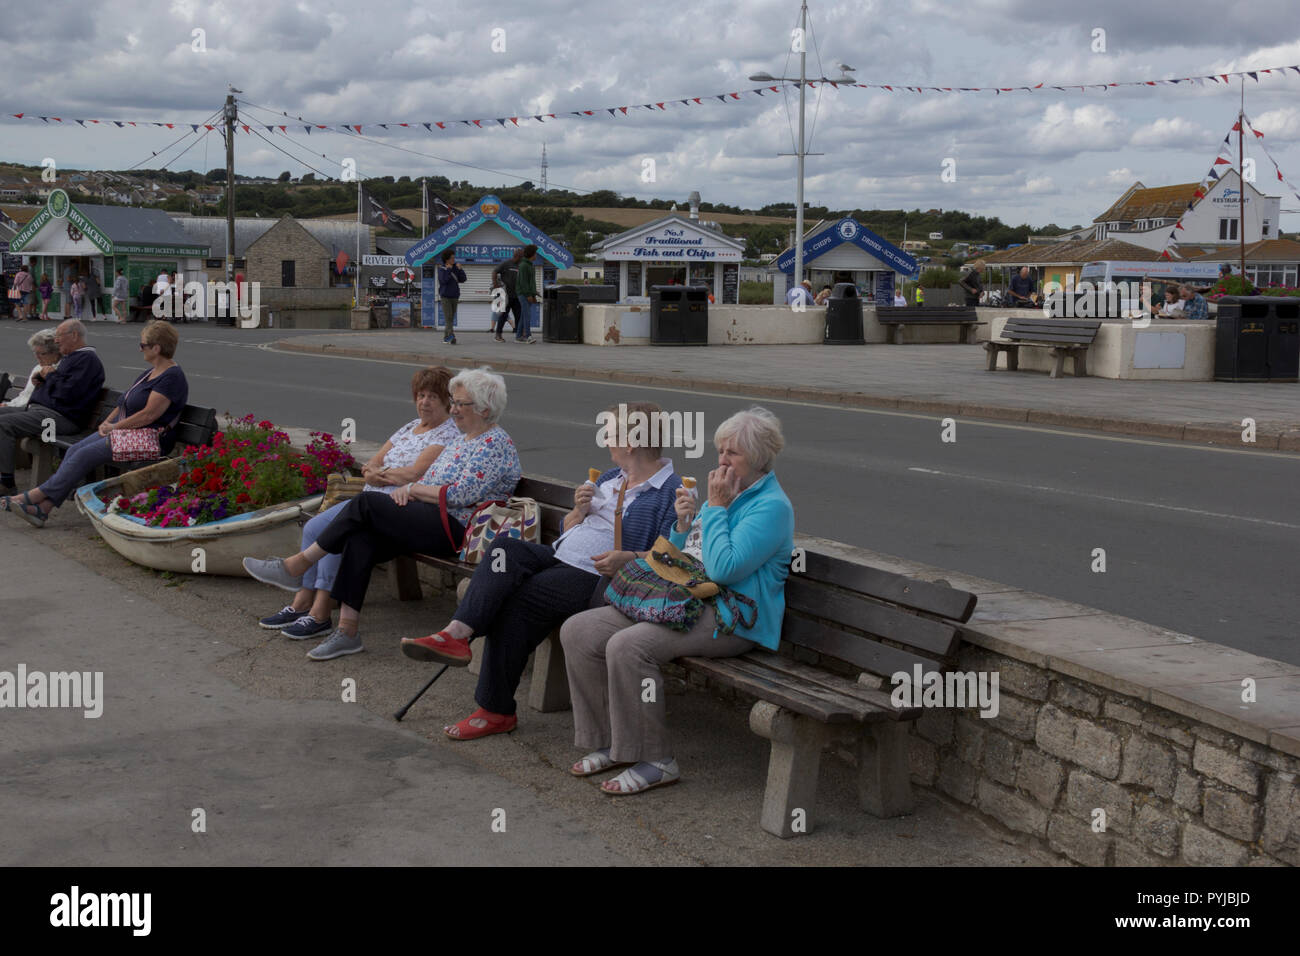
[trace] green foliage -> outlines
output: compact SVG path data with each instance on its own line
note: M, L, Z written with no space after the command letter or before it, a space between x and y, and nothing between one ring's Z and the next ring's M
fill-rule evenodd
M269 506L276 503L295 500L305 497L307 493L305 477L299 472L285 467L280 460L266 460L253 464L251 470L253 485L249 492L254 506L258 508Z
M739 296L740 304L751 305L768 305L772 304L773 287L771 283L755 281L741 281L739 289Z
M919 279L922 288L928 288L947 289L960 280L960 273L955 269L944 267L926 269L921 272Z

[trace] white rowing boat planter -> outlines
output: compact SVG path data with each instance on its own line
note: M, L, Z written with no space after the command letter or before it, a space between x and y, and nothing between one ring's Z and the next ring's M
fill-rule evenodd
M320 494L205 524L188 527L149 527L142 519L117 512L99 498L105 492L129 496L151 487L174 482L179 475L179 460L172 459L102 481L84 485L75 492L77 506L108 545L134 563L157 570L248 577L241 564L244 556L289 555L299 550L301 535L300 522L316 514L324 497Z

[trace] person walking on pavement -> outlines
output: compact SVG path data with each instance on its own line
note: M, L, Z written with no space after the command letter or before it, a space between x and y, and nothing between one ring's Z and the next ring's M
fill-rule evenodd
M504 342L503 333L509 314L513 313L515 320L511 325L517 328L521 320L521 309L520 300L517 294L517 278L522 255L522 249L516 249L511 259L498 265L493 271L493 288L503 287L506 294L505 308L498 313L494 332L494 341Z
M98 276L92 265L83 280L85 285L85 295L90 308L90 320L97 320L99 300L102 293L102 287Z
M40 298L42 305L42 310L40 316L40 321L53 321L49 315L49 307L53 292L53 284L48 275L43 272L38 288Z
M121 324L127 322L127 305L129 297L129 286L127 277L123 274L123 270L119 268L116 272L112 293L112 308L117 322Z
M16 300L15 321L25 321L29 318L34 284L30 268L26 263L19 267L14 279L12 288L20 294Z
M64 319L74 318L72 305L74 289L73 288L78 273L74 264L70 262L65 265L59 287L61 294L61 309Z
M531 333L534 318L537 314L538 292L534 262L537 254L537 245L529 244L523 247L516 283L516 290L521 306L521 317L516 330L516 342L532 344L536 341Z
M984 259L976 259L970 271L960 279L959 283L965 294L965 305L969 307L978 305L983 292L982 279L982 272L985 266Z
M460 293L460 284L467 280L467 274L456 264L454 250L448 249L441 254L442 265L437 270L439 295L441 302L445 325L444 343L456 345L456 338L454 328Z

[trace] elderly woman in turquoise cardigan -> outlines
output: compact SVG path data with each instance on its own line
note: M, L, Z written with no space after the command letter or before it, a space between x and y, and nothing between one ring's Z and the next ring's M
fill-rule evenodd
M777 649L784 611L784 586L793 549L794 509L771 468L784 443L780 422L770 411L756 406L727 418L714 433L719 467L709 473L706 499L702 506L688 488L677 490L671 542L702 561L710 579L754 601L758 610L751 627L733 617L723 601L707 602L701 618L685 633L657 623L635 622L613 607L603 607L570 617L561 629L574 714L576 747L591 751L570 768L575 776L589 776L621 766L632 765L601 785L602 791L613 796L629 795L676 782L680 775L667 729L662 663L682 656L729 657L760 647Z

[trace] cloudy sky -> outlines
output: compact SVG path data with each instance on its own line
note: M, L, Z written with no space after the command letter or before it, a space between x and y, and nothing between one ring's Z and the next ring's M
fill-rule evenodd
M244 122L276 125L280 112L322 124L443 121L603 108L753 89L749 74L798 75L798 56L788 53L799 7L791 0L666 0L645 4L555 0L438 4L264 0L101 1L89 18L82 0L46 0L30 30L0 32L0 56L5 64L4 114L201 123L219 109L229 83L240 89ZM1239 96L1236 84L1008 94L919 94L858 89L809 91L810 152L806 190L808 204L860 208L951 208L1036 224L1088 222L1134 180L1156 185L1200 180L1235 117ZM1219 3L1095 0L1087 5L1057 0L857 0L850 2L811 2L808 74L837 76L840 62L856 68L859 82L927 86L1063 85L1166 78L1300 64L1300 22L1293 0L1228 0ZM695 189L707 200L752 207L794 199L794 149L797 93L699 105L524 125L375 135L376 143L336 133L268 137L296 160L255 136L236 136L240 173L321 172L338 177L345 159L354 160L361 175L439 174L487 185L538 179L542 141L547 142L552 185L680 200ZM195 142L170 168L205 170L225 164L217 134L167 147L180 133L160 129L62 128L7 116L0 120L0 159L86 168L154 167ZM1246 109L1289 179L1300 184L1300 73L1246 82ZM1263 186L1272 187L1272 165L1256 150ZM85 25L56 35L42 33L39 23ZM1300 213L1283 216L1283 230L1300 230ZM955 182L940 178L948 158L955 160ZM1300 209L1300 201L1284 191L1283 209Z

